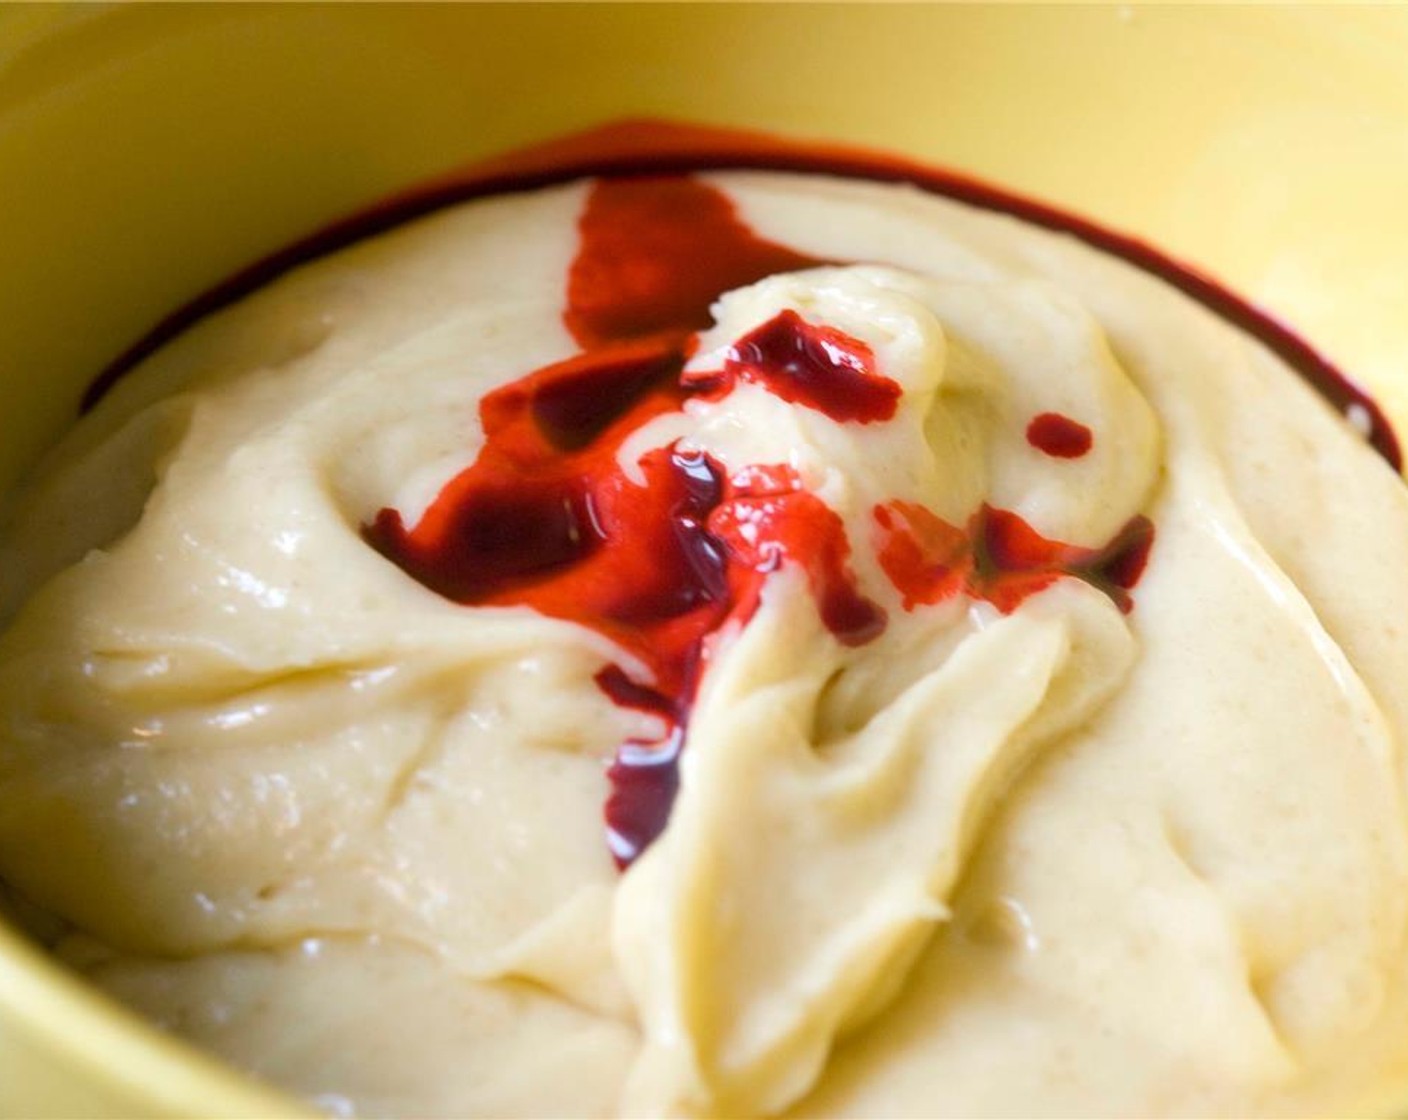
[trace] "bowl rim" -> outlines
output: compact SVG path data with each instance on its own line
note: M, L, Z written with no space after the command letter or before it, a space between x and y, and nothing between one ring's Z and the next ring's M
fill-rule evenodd
M120 1098L130 1112L136 1105L147 1115L207 1115L265 1117L308 1117L316 1114L299 1107L296 1099L242 1074L192 1044L166 1032L90 984L56 960L7 921L0 921L0 991L5 992L3 1028L19 1030L46 1053L61 1058L66 1074L84 1076L87 1085Z

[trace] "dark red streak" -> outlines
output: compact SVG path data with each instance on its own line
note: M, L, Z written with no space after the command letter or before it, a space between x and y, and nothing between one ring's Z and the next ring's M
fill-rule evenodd
M872 513L880 530L879 557L882 568L903 598L905 609L939 602L960 593L989 602L1004 614L1012 612L1027 598L1067 576L1083 580L1106 594L1126 614L1134 607L1130 592L1142 576L1154 541L1154 527L1147 517L1136 515L1103 548L1084 548L1045 538L1016 513L984 504L963 529L944 521L926 508L911 502L895 501L877 506Z
M1027 441L1034 447L1052 457L1070 459L1079 458L1088 453L1093 445L1093 435L1088 427L1061 414L1048 412L1037 415L1029 424L1026 430Z

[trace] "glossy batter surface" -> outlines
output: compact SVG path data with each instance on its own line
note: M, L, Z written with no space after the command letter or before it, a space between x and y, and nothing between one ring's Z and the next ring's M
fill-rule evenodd
M70 928L58 949L107 988L237 1063L337 1110L411 1114L932 1115L1295 1111L1349 1105L1398 1073L1408 1035L1402 986L1408 867L1402 748L1408 724L1408 502L1401 481L1309 387L1259 345L1155 279L1070 239L906 188L765 171L581 184L468 203L308 265L199 325L146 361L77 427L15 504L0 557L8 626L0 647L0 877ZM654 238L588 254L614 207L664 199ZM681 270L698 283L677 300L657 301L650 267Z

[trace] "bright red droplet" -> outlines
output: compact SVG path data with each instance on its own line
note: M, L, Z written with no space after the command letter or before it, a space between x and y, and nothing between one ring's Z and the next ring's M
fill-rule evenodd
M1038 415L1030 422L1026 430L1026 438L1032 446L1053 457L1072 459L1081 457L1088 453L1093 445L1093 436L1089 427L1059 413L1047 412Z

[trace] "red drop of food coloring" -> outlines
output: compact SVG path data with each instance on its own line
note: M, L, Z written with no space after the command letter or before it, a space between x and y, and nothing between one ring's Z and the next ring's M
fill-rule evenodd
M1093 435L1088 427L1059 413L1047 412L1037 416L1027 425L1026 438L1031 445L1049 456L1068 459L1080 458L1089 452L1093 444Z

